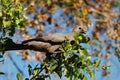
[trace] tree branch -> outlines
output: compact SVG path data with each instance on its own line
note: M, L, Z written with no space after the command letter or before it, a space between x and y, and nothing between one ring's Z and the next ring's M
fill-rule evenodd
M26 49L32 50L44 52L50 52L46 49L41 47L36 47L31 45L19 44L12 43L12 45L10 42L9 44L5 44L4 47L4 51L15 50L28 50Z

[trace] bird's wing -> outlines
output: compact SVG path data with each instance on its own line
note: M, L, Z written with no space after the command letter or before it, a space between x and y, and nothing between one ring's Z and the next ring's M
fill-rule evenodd
M22 43L25 44L29 42L34 41L46 42L52 44L60 44L66 39L68 35L67 34L63 34L58 33L50 35L49 36L45 36L37 38L35 38L23 41Z

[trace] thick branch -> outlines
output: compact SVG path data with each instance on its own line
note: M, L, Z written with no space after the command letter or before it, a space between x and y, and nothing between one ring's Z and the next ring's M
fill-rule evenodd
M16 43L12 44L8 44L4 45L4 51L15 50L26 50L26 49L38 51L45 52L50 52L46 49L41 47L37 47L30 45L18 44L14 44Z
M61 46L61 44L52 45L54 44L51 45L51 44L47 42L35 41L31 41L27 43L23 44L25 43L18 44L14 43L10 38L6 43L6 44L3 45L3 51L17 50L26 50L27 49L37 51L49 53L53 53L57 51L58 51Z

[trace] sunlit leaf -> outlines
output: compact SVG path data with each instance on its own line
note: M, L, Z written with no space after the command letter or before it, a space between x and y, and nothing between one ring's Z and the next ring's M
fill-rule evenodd
M91 78L93 79L95 74L93 70L92 72L91 70L87 73L89 73Z
M97 59L95 59L93 65L95 66L93 67L98 67L100 63L101 62Z
M55 64L50 67L50 71L53 72L56 68L58 65L59 64Z
M38 70L33 70L33 74L36 75L38 72Z
M81 50L79 50L81 56L82 55L87 56L88 54L87 50L85 49Z
M87 77L84 77L83 80L88 80Z
M18 74L17 72L16 76L17 80L22 80L22 78L19 72Z
M67 80L72 80L72 76L70 76L65 79Z
M104 70L107 70L108 68L108 66L106 65L102 65L102 69Z

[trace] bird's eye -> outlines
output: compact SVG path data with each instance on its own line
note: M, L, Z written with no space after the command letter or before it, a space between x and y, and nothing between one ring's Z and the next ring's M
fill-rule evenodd
M78 28L81 29L81 27Z

